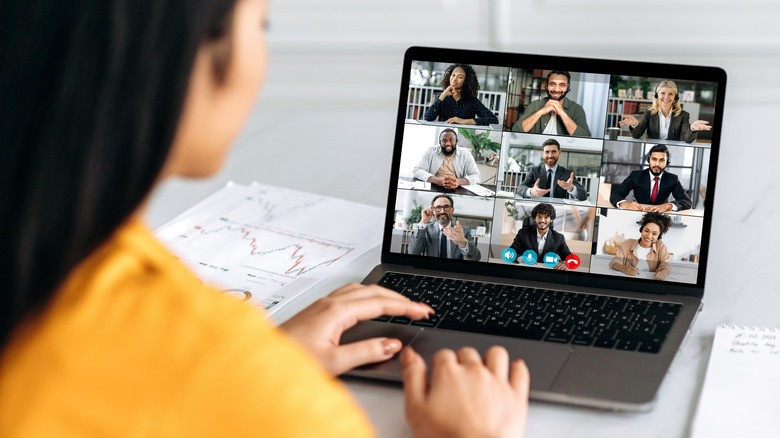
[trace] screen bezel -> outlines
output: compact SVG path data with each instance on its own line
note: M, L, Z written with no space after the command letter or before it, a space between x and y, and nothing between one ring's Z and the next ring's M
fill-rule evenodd
M565 285L571 285L656 294L675 294L702 297L704 292L713 210L717 166L721 137L721 131L726 88L726 73L722 68L701 66L541 55L423 47L411 47L405 52L394 142L394 148L383 237L381 263L398 264L420 268L489 276L499 279L543 281ZM547 69L616 75L655 77L670 77L717 83L717 93L711 133L712 137L702 230L700 256L696 284L690 284L661 282L650 279L626 279L587 272L556 271L547 269L530 267L519 268L514 266L485 262L435 258L425 256L394 253L390 251L397 190L395 183L399 174L411 67L411 62L415 61L450 62L454 60L471 64L510 67L543 66Z

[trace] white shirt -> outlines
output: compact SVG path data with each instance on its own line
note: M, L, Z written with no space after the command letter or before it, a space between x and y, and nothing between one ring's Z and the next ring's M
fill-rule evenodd
M543 237L537 228L537 236L538 246L537 250L539 260L543 257L543 251L546 241L547 238L549 234L549 228Z
M649 254L652 248L645 248L637 243L636 250L636 254L638 259L637 268L641 271L649 271L649 266L647 261L647 257Z
M656 183L655 178L656 177L648 168L648 172L650 177L649 195L652 200L652 195L653 189ZM657 177L659 178L657 183L660 189L661 180L665 172L663 170ZM621 207L622 202L623 203L627 201L623 200L617 203L616 207L622 209L625 207ZM678 208L676 204L672 203L672 211L678 211Z
M669 117L665 117L659 108L658 114L659 118L659 134L660 138L664 140L668 138L668 133L670 126L671 119L673 115L671 108Z
M542 134L553 135L558 135L557 126L557 115L553 116L550 112L551 116L551 117L546 126Z
M443 227L438 221L434 221L434 225L440 237L444 237L444 236L442 231ZM463 248L459 248L464 257L469 253L469 246L468 244ZM424 230L429 224L418 224L417 225L420 231ZM451 222L450 224L447 226L451 226ZM441 257L447 257L445 255ZM468 237L464 235L464 237Z
M553 197L555 186L558 184L555 178L558 166L557 162L554 167L550 168L544 163L544 172L546 176L548 174L548 170L552 170L552 181L550 181L550 192L545 197ZM571 191L567 191L572 197L576 199L578 192L577 186L573 186ZM533 197L530 193L530 188L522 195L525 197Z

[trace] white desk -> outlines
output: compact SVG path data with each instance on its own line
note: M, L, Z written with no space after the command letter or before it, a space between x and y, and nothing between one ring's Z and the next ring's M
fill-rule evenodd
M727 105L727 119L724 123L723 142L711 242L711 264L708 270L704 309L660 389L656 408L648 414L615 413L536 402L531 403L527 437L604 437L609 438L686 437L696 408L715 327L722 322L779 326L780 292L768 261L773 260L780 240L773 225L780 212L780 201L768 200L764 191L744 188L733 175L753 175L751 187L772 187L775 172L754 172L756 163L776 167L780 161L780 147L759 130L746 130L750 126L772 126L780 117L780 105ZM252 180L341 197L384 207L386 197L396 113L396 108L312 112L298 111L295 119L276 109L260 107L254 116L252 124L237 143L223 172L212 180L196 183L180 181L169 182L152 197L147 217L152 226L157 226L213 191L229 179L248 184ZM403 395L400 387L376 382L349 380L348 385L378 427L382 437L412 437L403 416ZM284 319L334 288L351 281L359 281L379 260L379 248L372 251L323 283L322 287L281 310L278 317ZM316 139L299 137L301 120L306 120L306 133L317 132ZM755 145L748 155L745 145ZM366 166L356 166L357 162L372 163ZM389 163L385 170L379 163Z

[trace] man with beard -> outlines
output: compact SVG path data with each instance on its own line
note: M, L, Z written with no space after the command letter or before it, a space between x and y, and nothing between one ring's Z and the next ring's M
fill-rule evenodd
M659 144L652 147L647 156L649 169L634 171L617 187L613 188L610 200L613 205L621 209L655 212L677 211L691 208L692 204L677 175L664 171L665 167L669 164L670 155L666 145ZM633 190L634 201L628 201L624 198ZM670 194L674 197L674 202L667 202Z
M551 71L547 77L547 91L548 97L538 99L530 103L520 118L512 127L512 131L539 134L577 136L591 136L586 120L586 114L580 105L565 97L570 90L570 73L566 71Z
M481 176L473 156L468 151L457 148L457 134L452 128L446 128L439 134L439 147L434 146L427 150L413 170L413 174L416 179L427 181L448 189L455 189L462 185L480 184Z
M537 255L537 263L543 263L545 254L552 252L558 255L559 260L558 264L553 267L557 270L563 270L567 269L564 261L568 256L572 254L567 245L563 235L551 229L552 224L556 216L555 209L551 204L545 203L540 203L532 209L531 216L535 223L535 226L527 226L519 230L511 246L510 247L516 251L518 263L527 250L533 250Z
M409 246L409 254L456 259L463 259L475 261L480 260L480 252L474 243L468 227L461 225L458 220L453 226L451 218L454 213L454 203L453 198L447 195L437 195L432 200L430 208L423 209L420 223L415 226ZM430 225L429 221L435 217L436 221Z
M565 198L570 197L582 201L587 200L587 193L583 186L576 181L574 173L563 167L558 165L561 151L559 142L554 139L547 139L542 146L542 155L544 164L532 168L518 189L518 194L524 197L542 197Z

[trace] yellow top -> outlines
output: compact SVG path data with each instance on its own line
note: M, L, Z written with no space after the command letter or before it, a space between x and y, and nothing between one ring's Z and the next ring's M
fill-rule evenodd
M358 437L374 435L371 425L341 384L326 374L308 353L267 322L260 310L206 287L157 242L142 223L131 221L75 269L43 314L31 318L16 331L0 362L0 435L4 437L110 437L114 436L205 437L265 436L270 437Z

